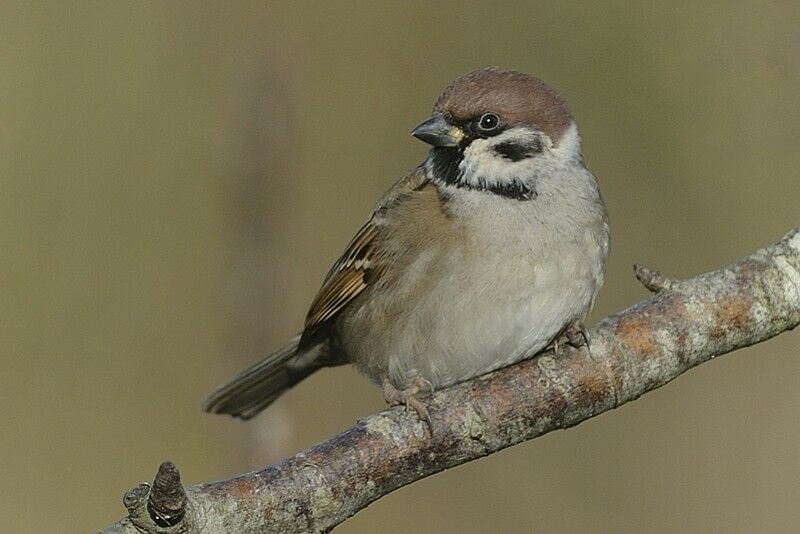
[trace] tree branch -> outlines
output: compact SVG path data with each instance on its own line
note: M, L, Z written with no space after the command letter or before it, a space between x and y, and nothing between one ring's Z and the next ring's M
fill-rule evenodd
M800 324L800 227L788 233L781 241L757 252L728 267L687 280L668 280L657 272L637 265L635 274L655 295L601 322L591 332L591 350L564 347L557 358L550 352L436 393L427 403L435 433L432 437L423 422L397 408L370 415L342 433L277 464L232 479L193 486L183 492L177 471L172 464L163 464L152 486L141 484L126 494L124 501L130 515L105 530L106 534L200 532L280 533L325 532L389 492L433 474L555 430L570 427L658 388L691 368L719 355L769 339Z

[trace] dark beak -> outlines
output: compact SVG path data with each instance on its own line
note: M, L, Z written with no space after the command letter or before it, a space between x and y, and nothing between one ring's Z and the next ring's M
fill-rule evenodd
M440 147L457 147L465 135L461 129L448 123L441 114L434 114L412 130L411 134L415 137L433 146Z

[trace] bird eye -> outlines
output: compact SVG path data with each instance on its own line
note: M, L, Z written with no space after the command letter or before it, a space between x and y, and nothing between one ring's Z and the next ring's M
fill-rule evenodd
M487 113L482 116L478 122L479 129L486 131L490 131L498 127L500 120L496 114L492 113Z

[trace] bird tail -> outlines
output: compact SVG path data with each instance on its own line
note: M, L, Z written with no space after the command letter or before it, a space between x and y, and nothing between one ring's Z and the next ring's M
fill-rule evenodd
M319 346L310 347L301 351L297 350L300 336L296 336L286 345L261 361L243 371L215 391L204 403L204 410L209 413L226 414L245 420L251 419L277 399L284 392L295 385L321 367L311 353L319 351Z

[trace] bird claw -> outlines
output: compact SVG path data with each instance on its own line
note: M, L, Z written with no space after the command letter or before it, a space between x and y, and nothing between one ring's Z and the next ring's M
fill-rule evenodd
M559 339L557 338L552 341L552 347L554 354L557 358L560 354L559 347Z
M553 348L554 356L558 357L560 354L560 344L563 342L575 348L586 346L587 350L590 350L590 345L591 339L589 334L583 323L579 321L571 324L556 338L552 342L549 348Z
M567 337L567 341L572 347L579 348L585 345L589 351L590 349L590 344L591 340L589 334L582 321L580 321L570 325L563 334Z
M418 377L412 381L410 386L402 390L398 390L385 376L382 380L382 384L385 400L391 406L404 406L405 413L408 413L410 408L414 410L420 419L426 423L432 436L433 434L433 428L429 413L426 406L419 400L418 396L422 391L426 397L432 395L434 390L432 384L424 378Z

